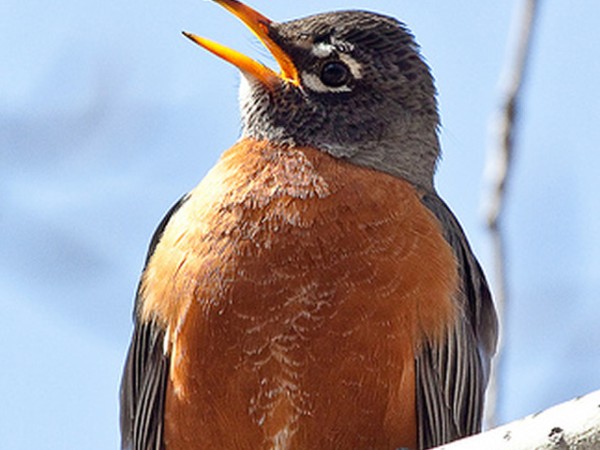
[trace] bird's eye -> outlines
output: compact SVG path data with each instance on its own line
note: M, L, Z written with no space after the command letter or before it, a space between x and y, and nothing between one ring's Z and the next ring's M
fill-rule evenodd
M321 70L320 78L323 84L329 87L335 88L343 86L348 83L351 75L350 70L347 65L339 61L331 61L324 64Z

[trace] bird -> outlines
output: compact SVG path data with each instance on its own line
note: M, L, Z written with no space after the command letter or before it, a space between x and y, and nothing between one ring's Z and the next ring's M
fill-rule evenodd
M242 131L239 140L224 153L202 181L171 208L152 237L135 301L133 334L125 362L120 391L122 448L128 450L256 449L275 450L314 449L425 449L480 432L485 393L498 335L497 319L487 280L456 217L435 190L434 175L440 154L440 123L434 79L414 37L405 24L389 16L361 10L327 12L284 22L273 21L244 3L234 0L213 0L243 22L267 48L280 68L276 70L217 42L185 32L189 39L239 69Z

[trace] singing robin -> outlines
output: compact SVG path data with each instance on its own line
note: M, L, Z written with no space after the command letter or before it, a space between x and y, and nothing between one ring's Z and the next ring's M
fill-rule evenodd
M185 32L190 39L238 67L242 73L241 103L243 130L241 139L225 153L200 184L170 210L153 237L136 298L134 332L124 372L121 391L122 448L139 450L246 449L364 449L429 448L479 431L491 356L495 350L497 331L495 312L485 277L456 218L436 192L432 179L440 151L438 137L439 118L433 78L406 26L393 18L364 11L331 12L282 23L274 22L237 0L214 0L242 20L268 48L281 68L279 73L232 49Z

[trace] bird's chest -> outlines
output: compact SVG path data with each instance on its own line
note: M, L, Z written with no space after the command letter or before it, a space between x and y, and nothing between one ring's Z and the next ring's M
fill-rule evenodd
M171 354L170 400L172 414L186 416L172 421L178 428L173 433L181 437L187 419L191 428L207 429L205 444L229 449L241 446L218 432L235 425L250 448L315 448L331 446L338 432L350 436L347 445L397 446L414 404L414 352L424 338L439 338L454 313L451 296L456 266L437 224L421 204L413 188L405 182L351 166L342 166L313 152L288 155L269 153L254 164L210 174L170 223L146 271L144 282L145 307L168 326L169 350Z

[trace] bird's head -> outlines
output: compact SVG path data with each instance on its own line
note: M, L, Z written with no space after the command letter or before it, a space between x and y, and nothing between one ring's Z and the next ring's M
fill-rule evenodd
M405 178L418 185L431 189L434 170L439 154L438 132L439 120L435 88L431 72L419 53L419 49L412 35L402 23L387 16L361 11L345 11L326 13L281 23L274 22L239 1L233 0L215 0L243 21L266 46L280 66L280 72L276 72L247 56L209 40L187 33L183 33L200 45L238 67L244 75L241 90L241 104L244 136L268 140L280 143L317 148L335 157Z

